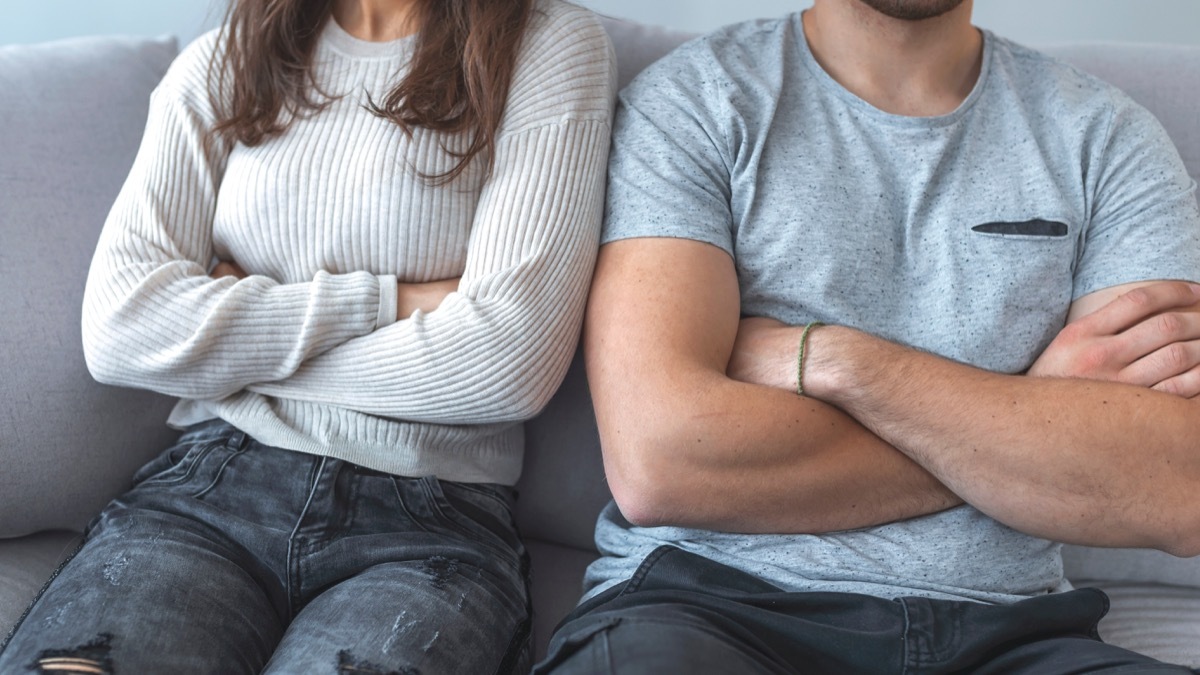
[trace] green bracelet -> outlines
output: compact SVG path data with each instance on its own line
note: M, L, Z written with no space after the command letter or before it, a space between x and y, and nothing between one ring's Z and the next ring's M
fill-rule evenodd
M814 321L807 324L804 329L800 338L797 363L797 395L804 396L803 379L804 368L806 357L806 348L811 333L815 328L826 325L818 321Z

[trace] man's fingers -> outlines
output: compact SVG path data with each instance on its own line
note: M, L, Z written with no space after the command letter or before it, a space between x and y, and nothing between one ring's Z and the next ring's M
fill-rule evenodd
M1200 340L1172 342L1135 361L1121 371L1118 379L1122 382L1139 386L1154 387L1178 377L1187 377L1200 366Z
M1155 390L1190 399L1200 398L1200 367L1196 367L1185 373L1172 377L1151 387Z
M1098 310L1078 320L1079 327L1094 335L1115 335L1132 327L1155 315L1172 310L1191 306L1200 303L1200 285L1184 282L1162 282L1140 287L1123 294Z
M1200 340L1200 311L1184 311L1180 312L1167 312L1152 316L1113 338L1114 345L1119 345L1117 357L1142 371L1142 386L1148 386L1189 369L1198 364L1191 355L1195 348L1191 341Z

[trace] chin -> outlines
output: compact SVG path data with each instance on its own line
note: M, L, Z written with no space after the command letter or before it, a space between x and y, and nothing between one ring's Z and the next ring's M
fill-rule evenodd
M911 21L919 21L933 18L954 10L966 0L856 0L882 14L897 19Z

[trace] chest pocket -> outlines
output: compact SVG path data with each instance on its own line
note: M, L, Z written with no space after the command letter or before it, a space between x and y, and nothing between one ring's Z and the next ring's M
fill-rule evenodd
M1019 372L1027 368L1063 326L1072 300L1077 238L1073 226L1056 219L1033 219L1019 222L999 221L987 222L961 229L959 242L963 259L972 261L964 313L971 320L977 353L960 355L970 362L1001 372Z
M1020 222L994 222L981 224L972 228L973 232L990 235L997 235L1005 237L1066 237L1069 231L1068 227L1065 223L1038 219Z

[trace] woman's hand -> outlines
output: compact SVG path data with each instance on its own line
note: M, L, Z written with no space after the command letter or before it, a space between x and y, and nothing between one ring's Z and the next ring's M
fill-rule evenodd
M403 318L409 317L417 310L428 312L435 310L448 295L458 290L460 278L449 279L423 283L398 283L397 303L398 317ZM231 277L241 280L249 275L235 262L220 261L210 272L210 276L216 279Z
M220 261L213 269L210 273L210 276L215 279L219 279L225 277L233 277L239 280L247 277L247 274L240 266L233 262Z
M398 283L397 304L397 317L401 319L409 317L416 311L430 312L436 309L448 295L458 290L461 277L423 283Z

